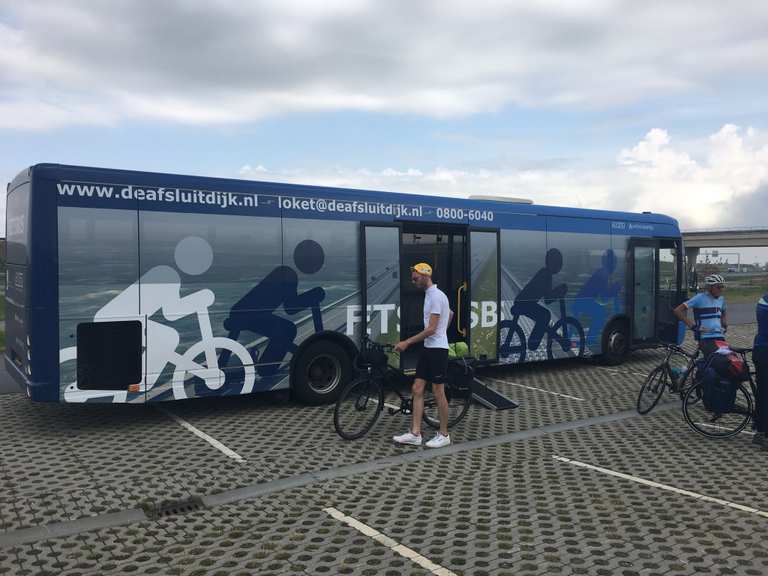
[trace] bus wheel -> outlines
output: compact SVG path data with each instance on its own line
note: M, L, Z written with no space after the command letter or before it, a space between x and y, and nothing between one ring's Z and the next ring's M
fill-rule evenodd
M336 400L344 384L349 381L352 373L351 360L345 349L337 343L327 340L320 340L310 345L302 352L295 365L291 386L293 396L299 401L311 404L323 404L332 402Z
M625 321L617 320L610 323L603 333L602 346L602 363L609 365L617 365L622 363L629 350L629 343L628 326Z

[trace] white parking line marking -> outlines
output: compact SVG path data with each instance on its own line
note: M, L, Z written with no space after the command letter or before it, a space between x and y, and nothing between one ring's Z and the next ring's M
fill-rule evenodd
M768 518L768 512L717 498L663 484L648 480L635 476L618 472L612 470L559 456L553 455L553 459L562 462L585 468L645 485L665 490L685 496L700 500L714 503Z
M625 375L635 375L647 377L649 372L643 372L631 370L625 370L613 369L599 366L596 368L600 368L602 370L613 373Z
M394 552L412 561L423 568L438 576L457 576L455 573L433 562L411 549L399 543L367 525L350 516L346 515L334 507L330 507L322 510L334 518L346 524L383 545L389 548Z
M577 397L570 395L553 392L548 390L530 386L525 385L513 382L494 378L490 377L485 377L485 379L498 383L511 385L520 387L557 396L579 401L585 401L584 398ZM475 378L482 383L484 383L479 378Z
M700 422L695 424L698 426L703 426L711 428L720 429L727 429L720 426L706 423L702 423ZM742 434L746 434L754 436L755 434L756 433L745 430L743 430L738 433Z
M188 422L164 408L156 406L158 410L176 421L181 426L207 442L230 458L242 463L246 462L246 460L238 454L219 441L198 429Z

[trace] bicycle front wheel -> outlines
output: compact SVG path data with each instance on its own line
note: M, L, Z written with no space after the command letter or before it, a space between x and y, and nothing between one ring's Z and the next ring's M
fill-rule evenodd
M444 385L445 393L448 403L448 427L451 428L460 422L466 415L471 404L472 394L470 386L460 387L446 384ZM424 406L423 419L426 424L435 429L439 429L440 425L438 402L431 384L425 389L424 396Z
M381 383L369 377L364 377L353 380L344 388L335 405L334 412L334 426L337 433L344 439L351 440L361 438L372 428L379 416L384 405L383 392Z
M656 406L669 382L669 374L665 364L661 364L650 372L640 390L637 400L636 407L639 414L644 415L648 413Z
M751 395L743 383L738 383L735 400L733 407L727 413L716 413L708 410L703 399L703 385L699 382L688 388L683 399L683 415L688 425L699 434L709 438L729 438L738 434L748 425L753 413L753 401Z

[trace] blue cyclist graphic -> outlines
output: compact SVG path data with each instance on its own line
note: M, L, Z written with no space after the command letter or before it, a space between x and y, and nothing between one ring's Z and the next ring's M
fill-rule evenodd
M601 267L596 270L576 295L576 300L572 307L572 311L575 316L587 316L592 320L588 323L591 335L599 335L606 319L606 308L612 298L614 312L618 311L620 305L619 294L621 287L621 282L612 282L612 275L616 267L616 258L613 249L608 249L603 254Z
M535 325L529 336L528 345L528 350L537 350L549 326L551 313L547 307L538 303L542 298L545 304L550 304L556 300L564 297L567 292L567 287L564 283L553 288L554 275L561 271L563 263L562 253L553 247L546 253L545 264L524 287L517 296L512 309L512 313L529 317L535 321Z
M298 276L295 270L287 265L278 266L246 294L231 308L229 317L224 321L224 328L229 331L229 338L237 340L242 330L268 337L268 343L258 359L258 373L263 378L274 376L280 370L280 365L287 353L295 350L296 326L292 321L276 315L275 311L282 305L286 313L292 316L302 311L312 310L316 331L322 330L322 323L318 307L325 297L325 290L319 286L298 294ZM304 274L314 274L323 267L325 256L321 245L312 240L304 240L297 245L294 251L293 259L297 269Z
M553 287L554 276L561 271L563 264L562 252L553 248L546 252L545 264L522 289L517 296L510 310L511 318L500 321L500 340L499 355L513 362L524 362L528 350L533 351L538 349L545 335L547 339L546 353L548 358L579 356L584 355L584 332L579 322L574 318L566 315L565 295L568 289L564 283ZM559 300L560 318L550 327L551 313L547 306ZM533 319L534 323L527 342L525 332L518 319L523 316ZM543 300L543 304L538 303Z

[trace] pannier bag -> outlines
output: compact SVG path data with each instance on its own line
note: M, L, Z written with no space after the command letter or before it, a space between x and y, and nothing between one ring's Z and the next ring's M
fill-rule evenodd
M716 414L726 414L734 409L738 384L728 379L723 378L711 366L703 371L701 382L702 382L703 395L702 399L705 409Z
M471 384L474 378L475 372L473 367L462 359L457 359L449 358L447 366L447 383L457 388L471 388Z
M748 368L745 366L742 356L730 350L726 341L717 341L718 349L712 356L710 360L710 366L723 378L728 379L733 382L742 382L748 380L749 376L747 372Z

